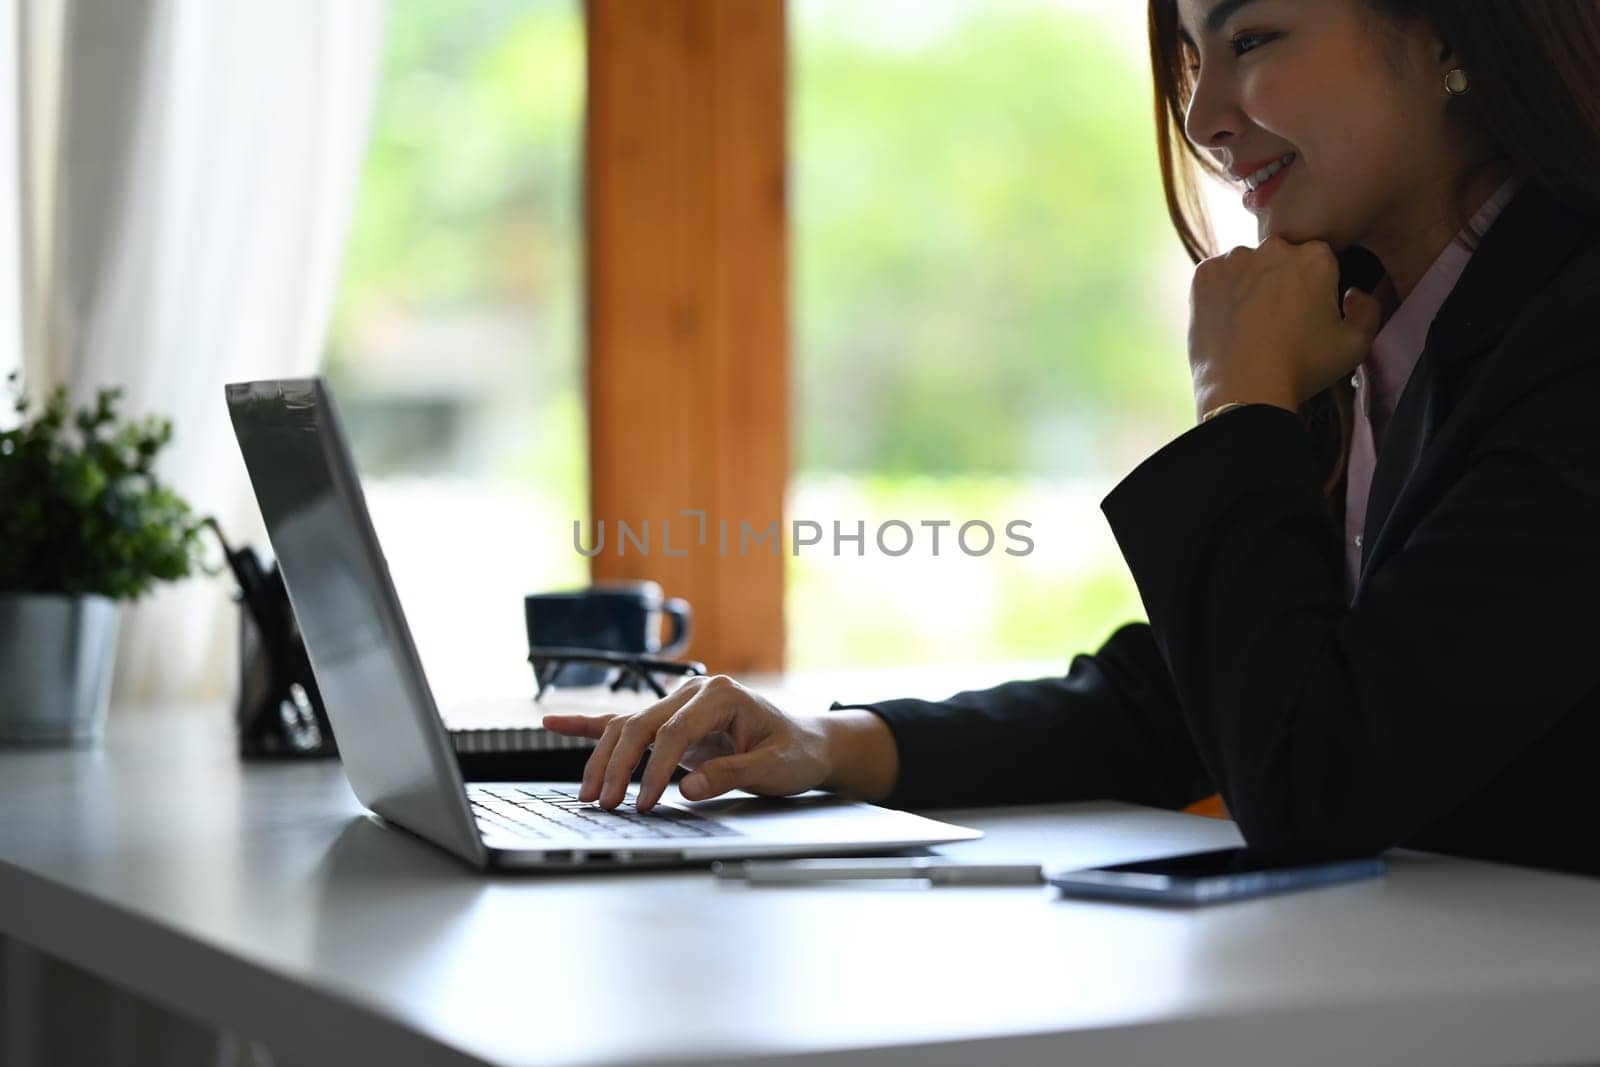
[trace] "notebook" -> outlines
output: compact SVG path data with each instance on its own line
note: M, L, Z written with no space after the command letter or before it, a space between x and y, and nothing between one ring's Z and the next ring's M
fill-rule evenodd
M595 740L557 734L540 726L544 714L598 714L645 709L657 700L653 693L612 692L603 685L590 687L569 687L549 690L544 699L536 702L532 696L475 700L453 704L440 711L465 778L478 781L543 778L576 780L595 745Z

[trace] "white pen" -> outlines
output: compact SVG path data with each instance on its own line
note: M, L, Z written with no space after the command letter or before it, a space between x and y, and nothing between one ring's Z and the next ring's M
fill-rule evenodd
M714 863L712 869L716 878L743 879L753 885L794 885L840 880L874 880L907 879L924 880L936 885L1027 885L1044 883L1041 865L967 863L938 858L857 858L853 859L814 859L725 862Z

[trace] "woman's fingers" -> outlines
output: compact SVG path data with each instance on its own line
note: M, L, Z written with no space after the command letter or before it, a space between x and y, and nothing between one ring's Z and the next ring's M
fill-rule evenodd
M625 716L618 716L609 721L585 765L578 797L581 802L590 802L599 798L612 753L620 737Z
M633 771L661 724L704 689L708 683L695 679L685 683L666 697L636 715L621 717L613 722L599 743L586 768L580 800L596 799L602 808L611 809L620 804ZM597 796L591 790L591 769L599 766Z
M729 729L732 717L728 697L734 690L721 684L706 684L701 691L664 722L655 733L650 756L641 779L637 802L638 811L647 811L654 806L665 790L674 769L683 759L688 749L710 734Z
M542 718L542 724L546 729L564 735L599 739L603 742L606 730L618 716L614 714L582 715L552 713ZM587 783L591 776L590 771L594 770L593 777L598 781L599 769L604 767L603 763L596 764L595 757L601 747L597 745L586 764L583 778L586 785L580 786L580 798L587 790Z
M599 740L585 765L580 784L579 800L590 803L599 797L612 754L620 738L622 729L632 716L628 714L612 714L604 716L604 723L598 734L583 733L579 736L596 736ZM664 706L675 708L690 697L694 690L686 683L660 701L641 711L639 715L647 715ZM544 721L551 728L564 733L556 720L573 721L591 718L587 716L572 716L550 715ZM585 732L593 727L583 726Z
M607 724L616 717L613 713L608 713L591 716L587 715L563 714L554 713L544 716L541 724L545 729L564 735L597 739L601 737Z
M709 760L679 782L679 790L685 799L695 801L707 799L748 784L753 772L758 771L763 761L771 757L769 752L758 749Z
M692 743L678 760L678 765L688 770L693 770L703 763L739 751L739 747L731 733L722 731L715 731L705 735L698 741Z

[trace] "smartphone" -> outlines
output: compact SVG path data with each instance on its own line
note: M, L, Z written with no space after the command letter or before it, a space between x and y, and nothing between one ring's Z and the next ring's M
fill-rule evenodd
M1088 869L1050 871L1048 882L1067 895L1119 900L1195 904L1214 903L1374 877L1384 874L1384 860L1377 856L1339 856L1300 854L1229 848Z

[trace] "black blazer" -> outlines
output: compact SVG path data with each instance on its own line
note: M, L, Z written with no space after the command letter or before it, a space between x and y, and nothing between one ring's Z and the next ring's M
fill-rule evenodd
M1490 230L1430 328L1424 352L1400 400L1377 462L1365 524L1363 567L1353 603L1344 595L1342 535L1319 490L1322 474L1299 416L1266 404L1235 409L1181 435L1126 477L1101 504L1138 586L1149 621L1119 628L1096 654L1075 656L1066 676L1013 682L936 701L902 699L863 704L886 720L898 744L901 774L890 804L912 807L1108 798L1178 808L1219 790L1249 845L1370 852L1397 845L1600 874L1600 835L1592 825L1600 800L1600 534L1600 220L1574 213L1525 182Z

